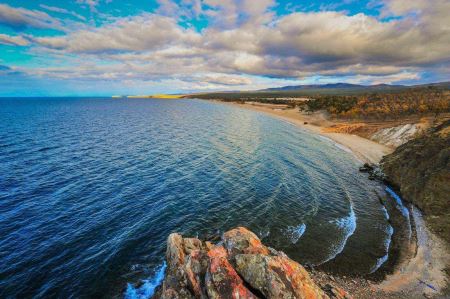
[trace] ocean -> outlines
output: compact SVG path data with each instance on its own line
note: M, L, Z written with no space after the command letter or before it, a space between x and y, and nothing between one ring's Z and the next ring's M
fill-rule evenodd
M266 115L219 103L197 100L123 99L98 98L2 98L0 105L0 297L35 298L61 297L65 298L108 297L148 297L163 275L165 244L168 233L179 232L187 236L212 236L237 226L246 226L260 236L264 243L286 253L292 258L304 264L321 265L331 262L338 273L361 274L374 272L386 261L392 231L386 211L379 201L377 194L385 194L385 187L357 171L360 162L333 142Z

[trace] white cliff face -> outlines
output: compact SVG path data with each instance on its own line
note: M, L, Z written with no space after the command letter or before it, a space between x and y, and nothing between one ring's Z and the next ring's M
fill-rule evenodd
M402 125L394 127L389 128L381 129L372 135L371 139L379 143L389 146L393 147L397 147L404 143L413 138L415 134L419 131L419 126L416 124L405 124L407 125Z

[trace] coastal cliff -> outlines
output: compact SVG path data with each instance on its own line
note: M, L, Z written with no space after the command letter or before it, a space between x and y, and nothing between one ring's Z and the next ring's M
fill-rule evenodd
M214 244L208 241L202 241L196 238L183 238L180 234L174 233L168 236L166 256L167 269L163 283L153 298L294 298L351 298L344 290L329 284L319 287L301 265L291 259L282 252L265 246L254 233L243 227L238 227L223 234L221 240Z
M444 239L450 245L450 133L450 121L447 121L431 129L427 133L400 146L391 154L384 157L381 162L381 166L388 182L399 190L404 200L411 202L420 208L423 212L428 224L435 233Z

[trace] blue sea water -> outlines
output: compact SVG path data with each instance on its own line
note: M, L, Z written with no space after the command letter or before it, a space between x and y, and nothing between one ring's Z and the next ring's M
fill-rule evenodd
M3 98L0 104L0 297L68 298L126 296L137 299L148 296L162 276L166 237L171 232L180 232L188 236L202 236L220 233L238 225L246 226L258 233L265 243L283 251L301 263L321 264L331 259L338 270L347 273L370 273L385 259L392 229L374 191L383 192L384 187L357 172L358 163L351 154L330 141L302 130L290 124L263 114L217 103L196 100L120 99L98 98L47 98L11 99Z

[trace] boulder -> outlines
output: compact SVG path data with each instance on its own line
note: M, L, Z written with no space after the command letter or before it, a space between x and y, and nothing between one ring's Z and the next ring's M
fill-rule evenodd
M216 299L243 298L329 298L327 294L317 286L303 267L282 253L264 245L256 235L244 227L239 227L223 233L222 240L215 244L209 241L204 242L195 238L184 238L180 235L175 233L168 236L166 256L167 267L163 283L153 298L171 299L175 298L184 299L197 298L201 299L212 298ZM331 298L347 298L343 290L336 288L326 289Z
M267 298L327 298L324 292L314 283L305 269L299 264L293 261L283 254L273 256L258 254L240 254L235 257L237 271L249 285L261 292Z
M264 254L266 255L270 253L269 249L265 246L264 246L260 240L254 233L243 227L238 227L227 232L223 234L223 241L224 245L227 250L229 255L233 259L236 254Z
M253 293L244 286L244 283L228 260L228 255L226 250L221 246L214 246L208 253L209 261L209 265L205 280L207 292L209 298L219 299L236 298L236 299L243 298L257 298Z

